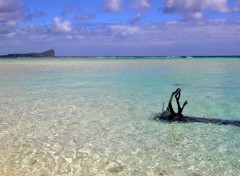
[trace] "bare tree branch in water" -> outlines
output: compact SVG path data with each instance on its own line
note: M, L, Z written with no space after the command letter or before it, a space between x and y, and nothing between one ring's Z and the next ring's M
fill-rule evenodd
M185 107L188 103L188 101L185 101L181 107L180 101L181 95L181 89L179 88L177 88L171 95L169 99L168 106L165 111L164 108L164 102L163 104L162 113L158 113L154 115L154 120L158 120L172 122L176 121L177 122L194 123L194 122L215 124L220 125L230 125L240 127L240 120L228 120L213 118L206 118L196 117L184 116L182 113ZM176 113L173 108L172 103L175 96L175 99L177 104L178 112Z
M182 107L180 104L181 90L182 89L178 88L173 92L172 93L169 99L168 106L166 110L162 112L162 117L168 117L170 119L182 118L184 117L182 113L184 108L187 104L189 102L185 101ZM178 112L176 113L173 108L172 103L174 97L175 97L177 104L178 108Z

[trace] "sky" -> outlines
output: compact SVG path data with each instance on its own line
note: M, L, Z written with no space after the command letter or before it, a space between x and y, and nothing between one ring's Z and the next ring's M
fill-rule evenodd
M240 55L240 0L50 0L46 1L40 0L0 0L0 55L12 53L41 52L50 49L54 49L57 56L176 56L185 55L189 56L196 55Z

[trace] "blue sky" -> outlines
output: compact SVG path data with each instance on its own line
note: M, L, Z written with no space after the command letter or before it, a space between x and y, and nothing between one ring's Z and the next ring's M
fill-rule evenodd
M149 56L166 55L170 56L177 55L240 55L240 0L57 0L50 0L46 1L34 0L0 0L0 54L34 52L38 52L54 48L58 56L130 56Z

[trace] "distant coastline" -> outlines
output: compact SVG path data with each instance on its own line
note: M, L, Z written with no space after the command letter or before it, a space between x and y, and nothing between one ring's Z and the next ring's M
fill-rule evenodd
M125 59L132 58L140 59L143 58L166 58L170 59L173 58L171 59L184 58L188 59L195 58L240 58L240 55L230 55L228 56L55 56L58 58L70 58L68 57L73 58L100 58L98 59L105 58L115 59L122 58L127 58Z
M99 58L99 59L103 58L116 59L120 58L125 59L134 58L132 59L150 58L164 58L173 59L184 58L188 59L195 58L239 58L240 60L240 55L205 55L187 56L147 56L107 56L91 56L87 55L87 56L82 55L78 56L70 56L72 55L66 56L56 56L55 53L54 49L50 49L50 50L42 52L36 53L30 52L32 53L27 53L21 54L23 53L15 54L0 55L0 58L49 58L47 57L56 58Z

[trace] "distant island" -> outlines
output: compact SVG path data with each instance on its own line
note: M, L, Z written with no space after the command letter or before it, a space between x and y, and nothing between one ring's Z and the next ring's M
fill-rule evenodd
M33 53L17 54L12 54L4 55L0 55L0 58L11 58L26 57L55 57L55 51L53 49L39 53Z

